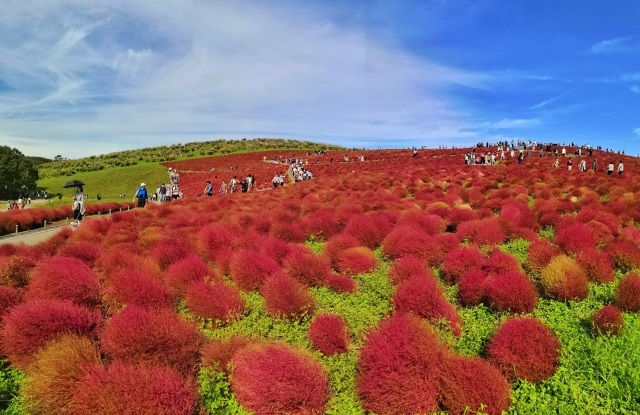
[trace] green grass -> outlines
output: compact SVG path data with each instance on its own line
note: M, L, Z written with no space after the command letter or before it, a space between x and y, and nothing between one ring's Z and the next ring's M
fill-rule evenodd
M166 168L159 163L150 162L124 167L115 167L97 171L78 173L72 176L59 176L40 179L37 183L39 189L47 191L52 199L52 206L62 203L69 203L74 193L74 188L63 188L64 183L72 179L78 179L85 183L84 192L90 197L90 201L95 201L96 194L100 193L103 201L123 201L118 196L124 193L126 197L124 201L132 200L135 192L142 181L147 183L150 193L155 192L156 187L169 181L169 176ZM62 199L59 203L56 194L62 194Z

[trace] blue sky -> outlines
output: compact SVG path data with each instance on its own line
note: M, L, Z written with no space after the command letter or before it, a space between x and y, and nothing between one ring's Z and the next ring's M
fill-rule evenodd
M354 147L461 146L502 139L524 139L599 145L640 155L640 0L535 0L308 1L116 0L4 0L0 21L0 142L33 156L74 158L129 149L219 139L266 137L294 138Z

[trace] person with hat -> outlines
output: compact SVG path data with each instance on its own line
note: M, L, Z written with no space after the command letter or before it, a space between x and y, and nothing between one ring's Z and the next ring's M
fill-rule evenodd
M138 200L137 204L137 208L138 207L144 208L147 200L148 198L148 194L146 188L146 184L141 182L140 186L136 192L134 199L138 198L136 199Z

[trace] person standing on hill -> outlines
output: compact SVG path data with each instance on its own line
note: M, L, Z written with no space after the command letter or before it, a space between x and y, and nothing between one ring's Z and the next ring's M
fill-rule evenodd
M610 175L613 173L614 167L614 163L612 160L608 165L607 170L607 174Z
M207 180L206 183L203 193L207 196L212 196L214 192L213 186L211 182L212 181Z
M594 159L593 163L592 164L592 169L595 173L597 169L597 159Z
M79 225L83 217L85 212L84 205L84 195L82 186L76 186L73 204L72 208L73 210L75 223Z
M159 195L160 203L164 203L166 200L167 188L166 184L162 183L159 188Z
M618 174L621 175L622 175L624 168L622 160L620 160L619 163L617 170Z
M139 188L138 188L134 197L134 199L137 199L137 207L142 208L144 208L146 204L147 198L148 200L148 195L145 183L141 183Z

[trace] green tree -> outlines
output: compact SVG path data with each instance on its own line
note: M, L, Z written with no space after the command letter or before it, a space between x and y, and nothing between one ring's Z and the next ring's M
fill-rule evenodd
M33 165L19 150L5 146L0 146L0 198L5 199L14 198L36 188L36 182L38 179L38 171Z

